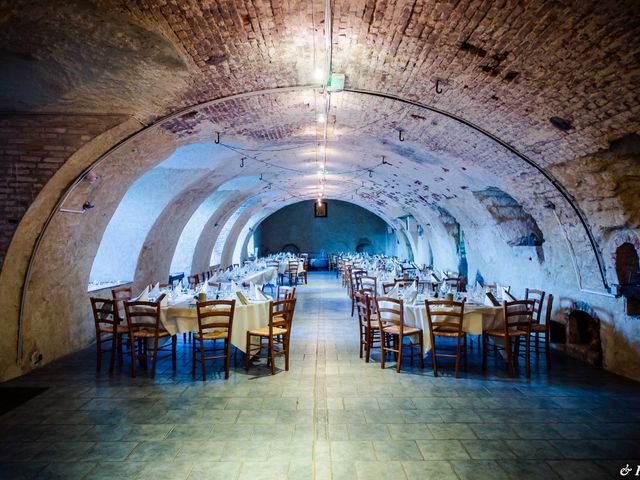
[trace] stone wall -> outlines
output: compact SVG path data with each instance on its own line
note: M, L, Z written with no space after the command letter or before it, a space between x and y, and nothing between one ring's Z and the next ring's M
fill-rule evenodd
M387 223L367 210L339 200L327 200L328 216L324 218L314 218L314 201L299 202L284 208L266 218L259 226L256 234L260 241L255 243L261 256L279 252L287 245L295 245L301 253L309 253L313 254L339 252L355 252L358 245L367 244L367 252L390 255L395 255L396 251L389 237L394 238L387 233Z

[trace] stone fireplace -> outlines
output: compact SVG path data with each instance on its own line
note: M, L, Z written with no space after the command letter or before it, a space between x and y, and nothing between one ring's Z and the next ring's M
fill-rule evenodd
M562 350L568 355L595 366L602 366L602 352L600 334L600 322L590 305L585 302L573 302L564 316L553 321L551 325L551 340L555 348Z

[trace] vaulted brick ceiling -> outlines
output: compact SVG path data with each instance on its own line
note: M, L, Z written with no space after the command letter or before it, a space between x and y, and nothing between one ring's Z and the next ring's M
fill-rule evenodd
M445 207L459 217L477 199L473 193L494 186L508 192L529 210L557 197L554 183L540 174L543 169L570 187L580 188L568 163L607 147L610 141L640 131L640 3L635 1L523 2L467 1L331 1L331 71L346 74L345 91L332 94L327 133L328 196L352 200L388 215L430 207ZM0 12L0 82L0 109L17 111L132 115L145 125L159 124L177 145L211 141L220 133L223 146L236 149L238 162L244 157L248 168L228 167L228 177L265 174L256 195L274 186L284 192L282 200L317 196L317 181L314 174L322 128L315 121L325 102L313 74L326 58L325 1L170 1L162 0L73 2L25 1L3 2ZM572 126L566 133L549 123L554 115L569 121ZM494 139L515 149L532 162L528 163Z

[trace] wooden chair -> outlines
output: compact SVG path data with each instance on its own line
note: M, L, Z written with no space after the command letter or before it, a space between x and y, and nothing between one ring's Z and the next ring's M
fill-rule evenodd
M463 330L464 316L464 302L447 301L443 300L433 301L425 300L427 315L427 319L429 330L434 376L438 376L437 356L456 358L454 378L458 378L459 367L461 356L464 355L464 368L467 369L467 339L466 334ZM438 353L436 341L436 337L449 338L455 338L457 343L455 353ZM436 317L440 317L439 321Z
M279 301L284 300L296 298L296 286L290 287L277 285L276 292L275 301Z
M146 343L149 339L153 339L153 344L151 354L152 362L151 379L155 378L155 374L158 357L158 352L167 352L169 347L165 346L160 347L158 340L161 338L171 338L171 346L172 367L175 372L176 368L176 336L171 334L163 328L160 322L160 305L165 294L162 294L156 302L141 301L129 302L125 302L125 311L127 320L131 351L132 373L132 377L136 377L136 362L139 360L144 360L145 366L149 355L148 346Z
M380 342L380 327L377 318L373 313L373 309L374 299L362 291L355 293L356 309L359 321L360 339L360 359L365 353L365 361L368 363L370 359L371 348L379 348Z
M374 302L377 295L377 277L364 275L360 279L360 289L364 294L369 296Z
M387 352L392 352L396 354L397 358L396 371L400 372L401 365L404 347L409 347L411 352L409 355L413 363L413 356L419 355L420 368L424 368L423 346L424 346L422 329L408 326L404 324L403 305L403 300L399 300L389 297L378 297L376 303L380 328L381 368L385 369L385 359ZM404 343L405 338L409 339L409 344ZM418 352L414 353L414 348L418 348ZM413 341L416 336L418 341Z
M193 289L197 288L198 284L200 283L199 280L199 275L197 274L193 275L188 276L188 282L189 288Z
M525 338L525 347L526 375L530 377L530 339L534 302L531 300L518 300L520 301L503 302L503 307L504 323L503 328L487 330L483 332L483 356L482 367L485 371L487 363L488 338L501 338L504 342L504 348L498 346L494 343L495 346L499 351L504 349L506 358L507 367L510 375L515 376L513 365L517 363L520 339Z
M246 340L245 369L249 369L251 358L267 358L271 368L271 375L275 374L275 360L276 356L284 356L285 360L285 370L288 371L289 367L289 353L290 335L293 315L295 310L296 298L275 302L270 302L269 322L267 327L260 328L247 331ZM253 338L257 338L257 343L252 343ZM266 354L262 353L266 348Z
M102 353L110 353L109 373L114 370L116 351L119 355L119 364L122 365L122 349L121 347L123 336L128 333L128 329L120 322L114 300L110 299L90 297L92 308L96 332L96 340L97 358L96 369L99 373L101 369ZM105 350L102 345L106 342L111 342L111 347Z
M447 284L452 291L457 292L461 292L463 289L463 278L461 277L449 277L444 279L445 284Z
M299 264L297 260L293 261L289 261L288 266L289 284L290 286L294 284L294 281L297 286L298 280L298 268Z
M192 363L192 374L195 378L196 364L196 358L199 353L202 372L202 380L206 382L206 374L205 361L213 359L224 358L224 363L225 379L229 379L230 359L230 351L233 322L236 300L212 300L204 302L197 302L198 330L193 336ZM205 341L211 341L211 348L205 349ZM218 348L217 344L217 340L223 340L223 346ZM206 355L211 352L214 355Z
M394 284L400 288L405 288L410 286L414 283L415 279L403 278L397 278L394 280Z
M542 309L545 296L545 292L540 290L525 288L525 300L533 300L534 302L533 323L540 323L542 315Z
M388 294L394 287L395 289L395 283L390 283L386 284L383 284L382 287L383 294Z
M550 333L550 326L553 302L553 294L548 294L547 299L546 317L544 323L538 322L532 322L531 329L531 334L534 338L534 350L536 354L536 359L538 358L540 350L539 341L539 335L543 335L545 356L546 356L546 361L547 369L551 369Z
M296 280L303 280L304 284L308 284L308 276L307 274L309 266L309 262L308 257L304 257L303 262L303 270L299 271L298 274L298 279Z
M133 290L131 285L112 289L112 297L115 303L115 310L118 316L119 322L126 322L124 303L134 297L133 296Z

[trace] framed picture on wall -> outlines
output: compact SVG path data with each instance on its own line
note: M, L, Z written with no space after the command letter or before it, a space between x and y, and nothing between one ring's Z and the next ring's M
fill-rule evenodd
M317 217L327 217L327 205L326 201L318 201L314 203L314 216Z

